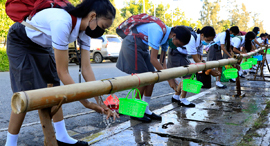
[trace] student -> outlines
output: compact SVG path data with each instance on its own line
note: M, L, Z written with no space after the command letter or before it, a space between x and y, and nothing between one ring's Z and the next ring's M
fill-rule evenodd
M214 28L210 26L206 26L202 30L198 29L196 34L194 31L195 36L191 35L191 37L189 43L183 47L170 47L167 67L170 68L184 66L186 66L190 64L190 62L187 55L191 55L196 64L197 63L203 62L203 56L202 58L203 52L203 45L207 45L213 40L216 35ZM172 102L177 102L179 106L191 107L195 107L195 104L191 103L187 100L186 99L186 91L180 91L183 89L182 80L181 82L178 86L178 91L174 94L172 98ZM184 79L190 78L191 75L187 75L183 77L186 78ZM181 98L180 96L181 93Z
M229 58L233 57L230 55L231 47L230 49L231 43L231 38L232 38L239 34L240 31L239 30L238 26L234 26L224 32L218 34L214 40L213 46L212 44L210 47L208 53L207 60L210 61L216 60L220 60L224 58ZM221 75L216 77L216 86L219 88L224 89L228 87L226 85L222 85L220 81ZM218 70L221 74L222 71L222 68L220 67L219 66ZM221 51L221 49L223 52L223 57ZM230 81L235 82L234 80L230 80Z
M163 32L160 26L156 23L145 23L147 24L142 24L131 30L134 34L142 33L148 37L148 42L145 41L137 37L130 35L126 36L123 41L116 67L120 70L126 73L130 74L134 73L155 72L155 69L159 71L167 68L166 64L166 60L163 56L165 55L169 45L182 46L186 45L190 40L191 33L186 27L182 26L178 26L171 28L166 25L166 33L163 38ZM144 122L150 122L153 120L162 120L162 117L159 115L157 115L149 110L149 106L147 106L144 117L142 118L138 118L130 117L133 119L138 120ZM149 104L151 99L154 84L138 88L143 96L142 100ZM175 80L172 79L168 81L171 87L176 91L177 85ZM161 54L160 63L157 58L159 51L160 45L162 49ZM135 55L137 55L137 70L135 67L136 62ZM135 54L135 41L137 48L137 54ZM151 47L151 54L149 54L149 47ZM133 39L136 38L136 40Z
M256 36L254 32L249 32L244 36L239 36L232 38L231 45L232 43L232 51L236 54L244 54L251 51L253 47L254 50L255 49L253 44L251 43L253 39L254 40ZM240 69L239 74L240 77L245 78L243 75L243 73L242 69ZM241 50L242 47L242 52Z
M263 32L262 35L261 33L259 38L257 38L258 43L262 45L265 45L265 41L267 37Z
M47 8L35 14L31 20L25 20L30 24L41 31L38 31L25 26L17 22L10 28L7 39L7 53L9 60L11 86L14 93L16 92L44 88L46 88L48 83L52 83L55 87L60 85L60 80L66 85L75 83L71 77L68 70L68 44L75 41L78 38L82 48L81 52L82 72L85 81L94 81L95 77L90 64L90 56L89 52L90 46L90 37L96 38L102 35L107 28L111 26L115 17L116 10L109 0L101 0L97 1L93 0L84 0L82 3L75 7L69 5L63 9L59 8ZM63 118L62 108L60 108L58 112L53 116L53 120L56 134L56 138L59 146L71 145L82 146L88 145L88 142L79 141L72 138L68 135ZM17 144L18 135L26 113L19 114L11 113L7 137L6 146L16 146ZM97 105L87 100L80 100L81 104L85 107L96 111L100 113L105 112L109 118L109 116L118 116L107 108L104 104ZM76 25L72 31L72 20L71 15L77 18ZM99 102L98 98L96 97L97 102Z
M260 28L258 27L254 27L252 31L255 33L256 37L256 38L260 38L259 37L258 35L260 34ZM257 39L254 39L253 41L253 45L254 43L256 48L261 47L262 47L262 43L261 45L257 40Z

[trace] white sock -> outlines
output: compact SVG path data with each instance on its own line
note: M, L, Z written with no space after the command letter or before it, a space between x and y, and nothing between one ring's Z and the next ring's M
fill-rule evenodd
M240 76L244 74L243 73L242 69L240 69L239 74Z
M187 100L185 99L187 98L180 98L180 100L183 104L188 105L191 103Z
M236 81L236 79L231 79L232 81Z
M54 126L56 134L56 139L59 141L70 144L74 144L79 140L76 140L69 136L66 129L64 120L57 122L54 123Z
M142 100L148 103L148 106L146 108L145 113L149 115L152 115L152 113L149 109L150 102L151 100L151 95L150 97L148 96L143 96L143 99Z
M216 81L216 86L220 87L224 87L223 86L220 81Z
M174 93L173 97L174 99L179 100L180 100L180 95L175 95Z
M18 134L14 135L15 134L9 134L11 133L7 132L7 138L5 146L17 146Z

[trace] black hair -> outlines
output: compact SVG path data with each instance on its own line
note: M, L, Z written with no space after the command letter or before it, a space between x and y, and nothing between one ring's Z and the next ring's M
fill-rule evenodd
M204 26L202 30L198 29L197 32L199 34L204 34L204 37L208 38L209 37L215 37L216 35L215 29L211 26L205 26L205 28Z
M256 37L258 35L259 27L254 27L252 31L256 34Z
M245 36L245 48L247 52L250 52L252 47L252 40L255 39L256 35L253 31L248 32Z
M231 47L230 36L230 31L232 31L232 33L237 34L241 33L240 32L239 28L237 27L239 26L234 26L232 27L228 30L227 28L226 33L225 42L227 51L230 52L230 47L231 49L230 45Z
M264 44L267 44L268 38L269 36L266 32L265 34L266 40L265 38Z
M112 19L115 18L116 12L116 10L109 0L82 0L84 1L75 7L73 5L69 4L65 7L64 8L67 12L76 17L83 18L87 17L88 15L91 11L95 11L96 13L96 17L104 17L108 19Z
M174 27L170 30L174 33L176 33L176 38L180 41L185 44L185 45L189 43L191 37L191 33L189 29L184 26L176 26Z
M263 33L262 32L260 36L261 38L267 36Z

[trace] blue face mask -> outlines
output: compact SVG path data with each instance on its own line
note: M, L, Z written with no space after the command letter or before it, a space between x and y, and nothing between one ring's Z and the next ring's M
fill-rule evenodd
M204 45L209 45L209 43L207 43L207 42L203 40L202 43Z
M232 35L234 34L230 34L230 38L231 36L232 38L236 36Z
M258 31L258 34L260 34L260 31Z

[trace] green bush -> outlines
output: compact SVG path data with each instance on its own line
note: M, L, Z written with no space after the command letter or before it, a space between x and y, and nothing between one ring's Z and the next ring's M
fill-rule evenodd
M7 54L5 49L4 48L0 48L0 72L7 71L9 70L9 63Z

